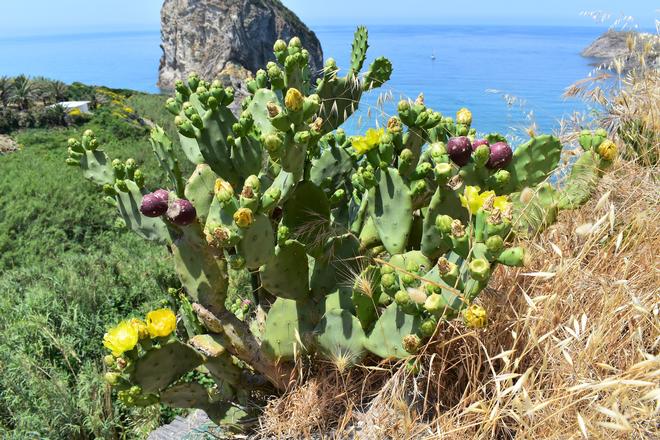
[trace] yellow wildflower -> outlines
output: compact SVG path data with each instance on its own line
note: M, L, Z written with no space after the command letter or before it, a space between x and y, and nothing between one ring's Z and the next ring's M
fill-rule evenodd
M366 131L365 136L355 136L351 138L352 145L355 150L358 154L365 154L374 148L379 145L381 137L382 137L385 131L384 128L376 129L371 128Z
M240 208L233 214L233 219L237 226L244 229L249 228L252 224L254 220L253 213L251 209L247 208Z
M466 326L470 328L482 328L486 326L488 319L486 310L482 307L475 304L471 304L463 313L463 319Z
M456 122L460 124L469 125L467 126L471 125L472 121L472 114L470 110L466 108L462 108L457 112L456 117Z
M160 309L149 312L147 315L147 328L149 333L152 338L169 336L176 328L176 316L172 310L168 309Z
M132 350L138 342L139 338L139 332L131 322L127 321L123 321L106 333L103 338L103 343L105 347L111 350L112 354L117 357L122 355L124 352Z
M464 194L459 196L462 206L468 209L470 213L474 215L483 206L485 201L490 197L494 197L493 202L493 207L501 211L505 211L509 204L508 197L502 196L495 197L495 191L490 191L480 192L480 187L476 186L466 186Z

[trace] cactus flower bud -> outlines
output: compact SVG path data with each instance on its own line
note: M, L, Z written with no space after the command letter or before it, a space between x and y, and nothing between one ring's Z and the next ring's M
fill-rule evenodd
M215 195L219 202L226 203L233 199L234 195L234 190L231 184L223 179L219 178L215 180L214 191Z
M402 341L402 345L406 352L412 354L416 354L419 350L421 346L422 342L418 336L414 334L410 334L403 337Z
M436 330L438 323L436 318L432 316L428 318L421 322L420 327L420 332L424 338L428 338L432 337Z
M398 117L394 116L388 119L387 125L387 129L388 133L394 134L401 133L403 129L401 121Z
M462 108L456 112L456 122L460 124L463 124L467 126L470 126L472 122L472 114L470 110L466 108Z
M489 161L490 157L490 148L486 145L479 145L477 148L473 146L474 150L472 157L475 163L478 167L482 167L486 165Z
M253 190L259 192L261 183L259 179L256 175L250 175L245 179L244 186L249 187L251 187Z
M282 52L286 51L287 47L287 43L283 40L279 39L274 43L273 50L275 52Z
M440 158L444 155L447 154L447 150L446 145L442 142L436 142L430 145L430 153L432 158L436 159Z
M472 278L478 281L485 281L489 278L490 274L490 264L487 260L480 258L476 258L469 262L468 269L470 274Z
M395 302L401 307L409 306L412 302L412 301L408 292L404 290L401 290L397 291L394 297Z
M439 215L436 217L436 221L435 223L436 227L440 232L445 233L450 233L451 231L453 220L450 216L446 215Z
M264 140L264 144L267 150L268 151L272 153L278 151L281 146L282 146L283 142L279 136L275 134L271 133L271 134L267 135Z
M414 153L411 150L406 148L407 149L402 150L399 157L401 161L405 163L411 163L414 157Z
M468 308L464 310L463 315L463 320L465 324L468 328L483 328L487 325L488 319L486 310L482 307L476 304L471 304Z
M114 386L118 384L121 378L121 374L114 372L109 372L104 375L104 379L109 385Z
M490 146L490 157L486 166L490 169L501 169L505 167L509 164L512 159L513 153L511 147L507 143L503 142L498 142Z
M502 237L498 235L490 236L486 241L486 247L489 253L493 255L497 255L502 250L504 245L504 241Z
M285 106L289 111L294 112L298 112L302 109L304 102L304 97L300 91L295 88L290 88L287 92L285 99Z
M170 204L166 214L169 221L179 226L186 226L194 222L196 218L196 210L190 201L183 199L177 199Z
M110 368L114 367L116 362L115 358L113 355L109 354L105 356L104 355L103 361L106 366Z
M510 172L506 170L500 169L493 176L494 182L495 180L496 185L500 186L504 186L508 184L510 180Z
M597 151L601 158L609 162L613 161L616 157L618 153L618 149L615 143L608 139L606 139L598 146Z
M254 221L253 214L252 210L248 208L240 208L233 214L233 219L237 226L243 229L249 228Z
M454 163L460 166L465 166L469 162L470 156L472 152L472 147L469 139L465 136L450 138L447 144L447 151L450 158Z
M300 48L302 47L302 43L299 37L296 36L296 37L291 38L289 42L289 47L291 48L298 47L296 48Z
M389 290L390 289L397 285L397 279L394 273L386 273L381 275L380 284L381 282L382 287Z

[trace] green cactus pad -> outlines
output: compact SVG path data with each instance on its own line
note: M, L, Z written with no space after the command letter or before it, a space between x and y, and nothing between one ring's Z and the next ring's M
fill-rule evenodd
M309 296L309 271L307 261L307 256L304 245L299 242L290 239L286 244L281 245L276 248L275 257L271 259L268 263L261 267L260 272L262 284L264 288L274 295L283 298L297 300L301 300Z
M350 366L354 365L362 360L365 351L364 346L366 339L361 323L356 317L346 310L336 309L327 312L321 320L315 330L316 338L316 346L323 355L336 363L341 362L342 366Z
M558 213L557 198L557 193L549 183L545 182L532 189L531 190L532 197L526 203L521 200L521 193L513 193L511 196L513 207L512 230L520 237L530 237L543 230L548 226L555 222Z
M261 144L254 136L250 135L249 136L237 138L231 148L231 160L233 167L242 180L251 175L256 175L260 173L262 166L263 156Z
M282 220L282 224L288 227L294 236L300 241L309 247L307 251L313 255L317 253L319 247L323 245L322 240L319 244L319 237L326 235L329 227L330 207L328 200L323 190L313 183L308 181L305 181L300 183L284 205L284 215Z
M98 185L110 184L114 183L114 176L112 168L106 155L102 150L86 150L80 160L80 164L84 177Z
M215 335L204 334L193 337L189 342L190 345L207 357L206 358L204 365L219 385L225 382L235 386L239 385L241 381L241 369L234 364L232 357L224 348L221 344L221 338Z
M136 384L140 386L144 394L155 393L167 387L184 374L192 370L202 364L204 359L196 350L189 346L178 341L174 341L156 349L150 351L136 361L134 370L131 376L132 381Z
M207 389L197 383L181 383L168 388L160 393L160 397L161 403L176 408L206 408L210 403L210 398Z
M276 130L273 126L270 120L267 108L267 103L278 103L279 101L278 97L272 90L266 89L259 89L252 97L247 107L247 110L251 115L257 128L262 136L266 136L269 134L276 132Z
M533 138L525 144L518 146L514 152L512 161L506 169L510 174L510 180L504 192L509 193L522 190L525 187L531 187L536 185L546 179L557 167L559 162L562 149L562 145L556 137L548 135L542 135Z
M172 186L180 198L184 195L184 186L183 179L180 167L172 146L172 142L164 131L160 126L156 125L152 130L150 136L150 141L153 151L157 158L163 170L165 170Z
M310 180L319 187L338 188L343 183L353 170L354 166L354 161L352 157L344 148L338 147L331 147L324 150L320 157L312 162L312 166L310 174Z
M368 211L373 221L381 241L389 253L394 254L402 253L406 247L412 224L412 201L410 191L396 169L388 168L384 170L378 170L376 174L377 182L376 186L369 191Z
M212 310L223 310L228 284L226 262L218 257L207 244L200 227L196 225L192 225L183 229L183 234L171 243L175 269L182 284L193 300Z
M160 218L150 218L143 215L139 209L143 196L148 192L144 190L140 190L136 183L130 180L125 180L127 188L127 192L117 190L117 206L121 216L125 222L127 227L131 229L145 239L162 243L168 243L170 239L170 235L166 223Z
M374 354L384 359L391 358L404 358L410 355L408 354L402 345L403 337L418 332L421 321L421 317L405 314L395 302L387 307L385 311L376 322L365 343L365 348Z
M201 223L205 223L207 218L210 206L214 198L214 188L215 182L218 177L216 173L206 164L199 164L189 179L184 191L185 198L193 204L197 212L197 216Z
M307 300L299 302L283 298L278 298L271 307L266 320L262 349L266 355L272 359L292 360L295 354L303 352L309 342L314 329L319 319L316 305L311 300Z
M449 215L463 221L467 221L467 210L462 207L460 200L456 192L447 187L438 187L435 192L424 215L423 228L421 247L422 252L429 258L436 258L448 251L451 247L451 242L448 238L444 238L442 234L437 230L435 222L438 215Z
M275 235L270 221L264 214L259 214L254 217L254 222L244 233L243 237L237 246L237 250L245 259L248 269L255 270L267 262L274 256L275 250Z
M368 44L368 32L367 27L361 26L356 29L354 35L354 39L352 45L350 75L357 75L362 69L366 56L369 45Z
M217 174L238 187L238 177L231 160L231 152L228 144L227 137L231 135L231 129L233 124L237 122L236 119L228 108L224 107L219 107L216 109L210 109L201 117L204 125L202 129L198 130L197 141L201 152L205 160Z
M322 297L336 290L338 285L345 281L350 274L356 271L359 264L358 260L360 243L352 234L345 234L340 236L329 239L325 245L322 253L315 258L311 258L310 263L310 288L314 297Z
M599 172L600 159L596 152L592 151L587 151L575 162L572 168L571 173L559 195L558 205L559 209L575 209L587 202L595 189L597 183L600 176Z

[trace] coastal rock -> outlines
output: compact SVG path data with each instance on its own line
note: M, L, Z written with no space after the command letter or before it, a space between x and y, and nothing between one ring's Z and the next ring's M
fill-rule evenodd
M161 12L161 34L163 55L161 59L158 86L165 90L171 90L176 80L185 78L190 72L196 72L204 79L210 80L220 77L226 84L236 87L240 99L243 80L275 58L272 52L273 43L279 38L287 40L294 36L300 37L304 46L310 53L310 63L314 73L322 70L323 56L321 46L315 34L305 26L299 18L277 0L165 0Z
M598 58L600 63L610 63L616 59L622 60L624 64L624 69L629 69L640 61L631 55L634 53L640 53L645 50L646 54L645 58L648 65L660 68L660 39L657 35L640 33L629 31L622 31L608 30L582 51L581 55L587 57Z

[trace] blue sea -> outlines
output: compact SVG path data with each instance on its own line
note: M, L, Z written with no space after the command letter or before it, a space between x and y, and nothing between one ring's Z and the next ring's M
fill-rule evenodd
M420 92L424 92L426 105L450 116L461 107L469 107L474 115L474 125L482 132L516 133L535 121L540 131L548 132L556 128L561 118L586 109L578 100L563 100L562 94L567 86L591 73L593 61L580 56L580 51L605 30L593 27L496 26L379 26L369 26L370 38L369 60L382 55L388 57L394 65L394 74L387 86L366 96L361 112L353 117L349 126L350 131L380 123L395 109L396 102L403 97L415 98ZM160 54L160 34L156 31L0 38L0 75L26 74L44 76L69 82L78 81L86 83L158 93L156 83ZM347 67L354 28L347 26L312 26L322 43L325 57L334 57L341 66ZM381 108L376 106L382 93L388 94L391 100Z

